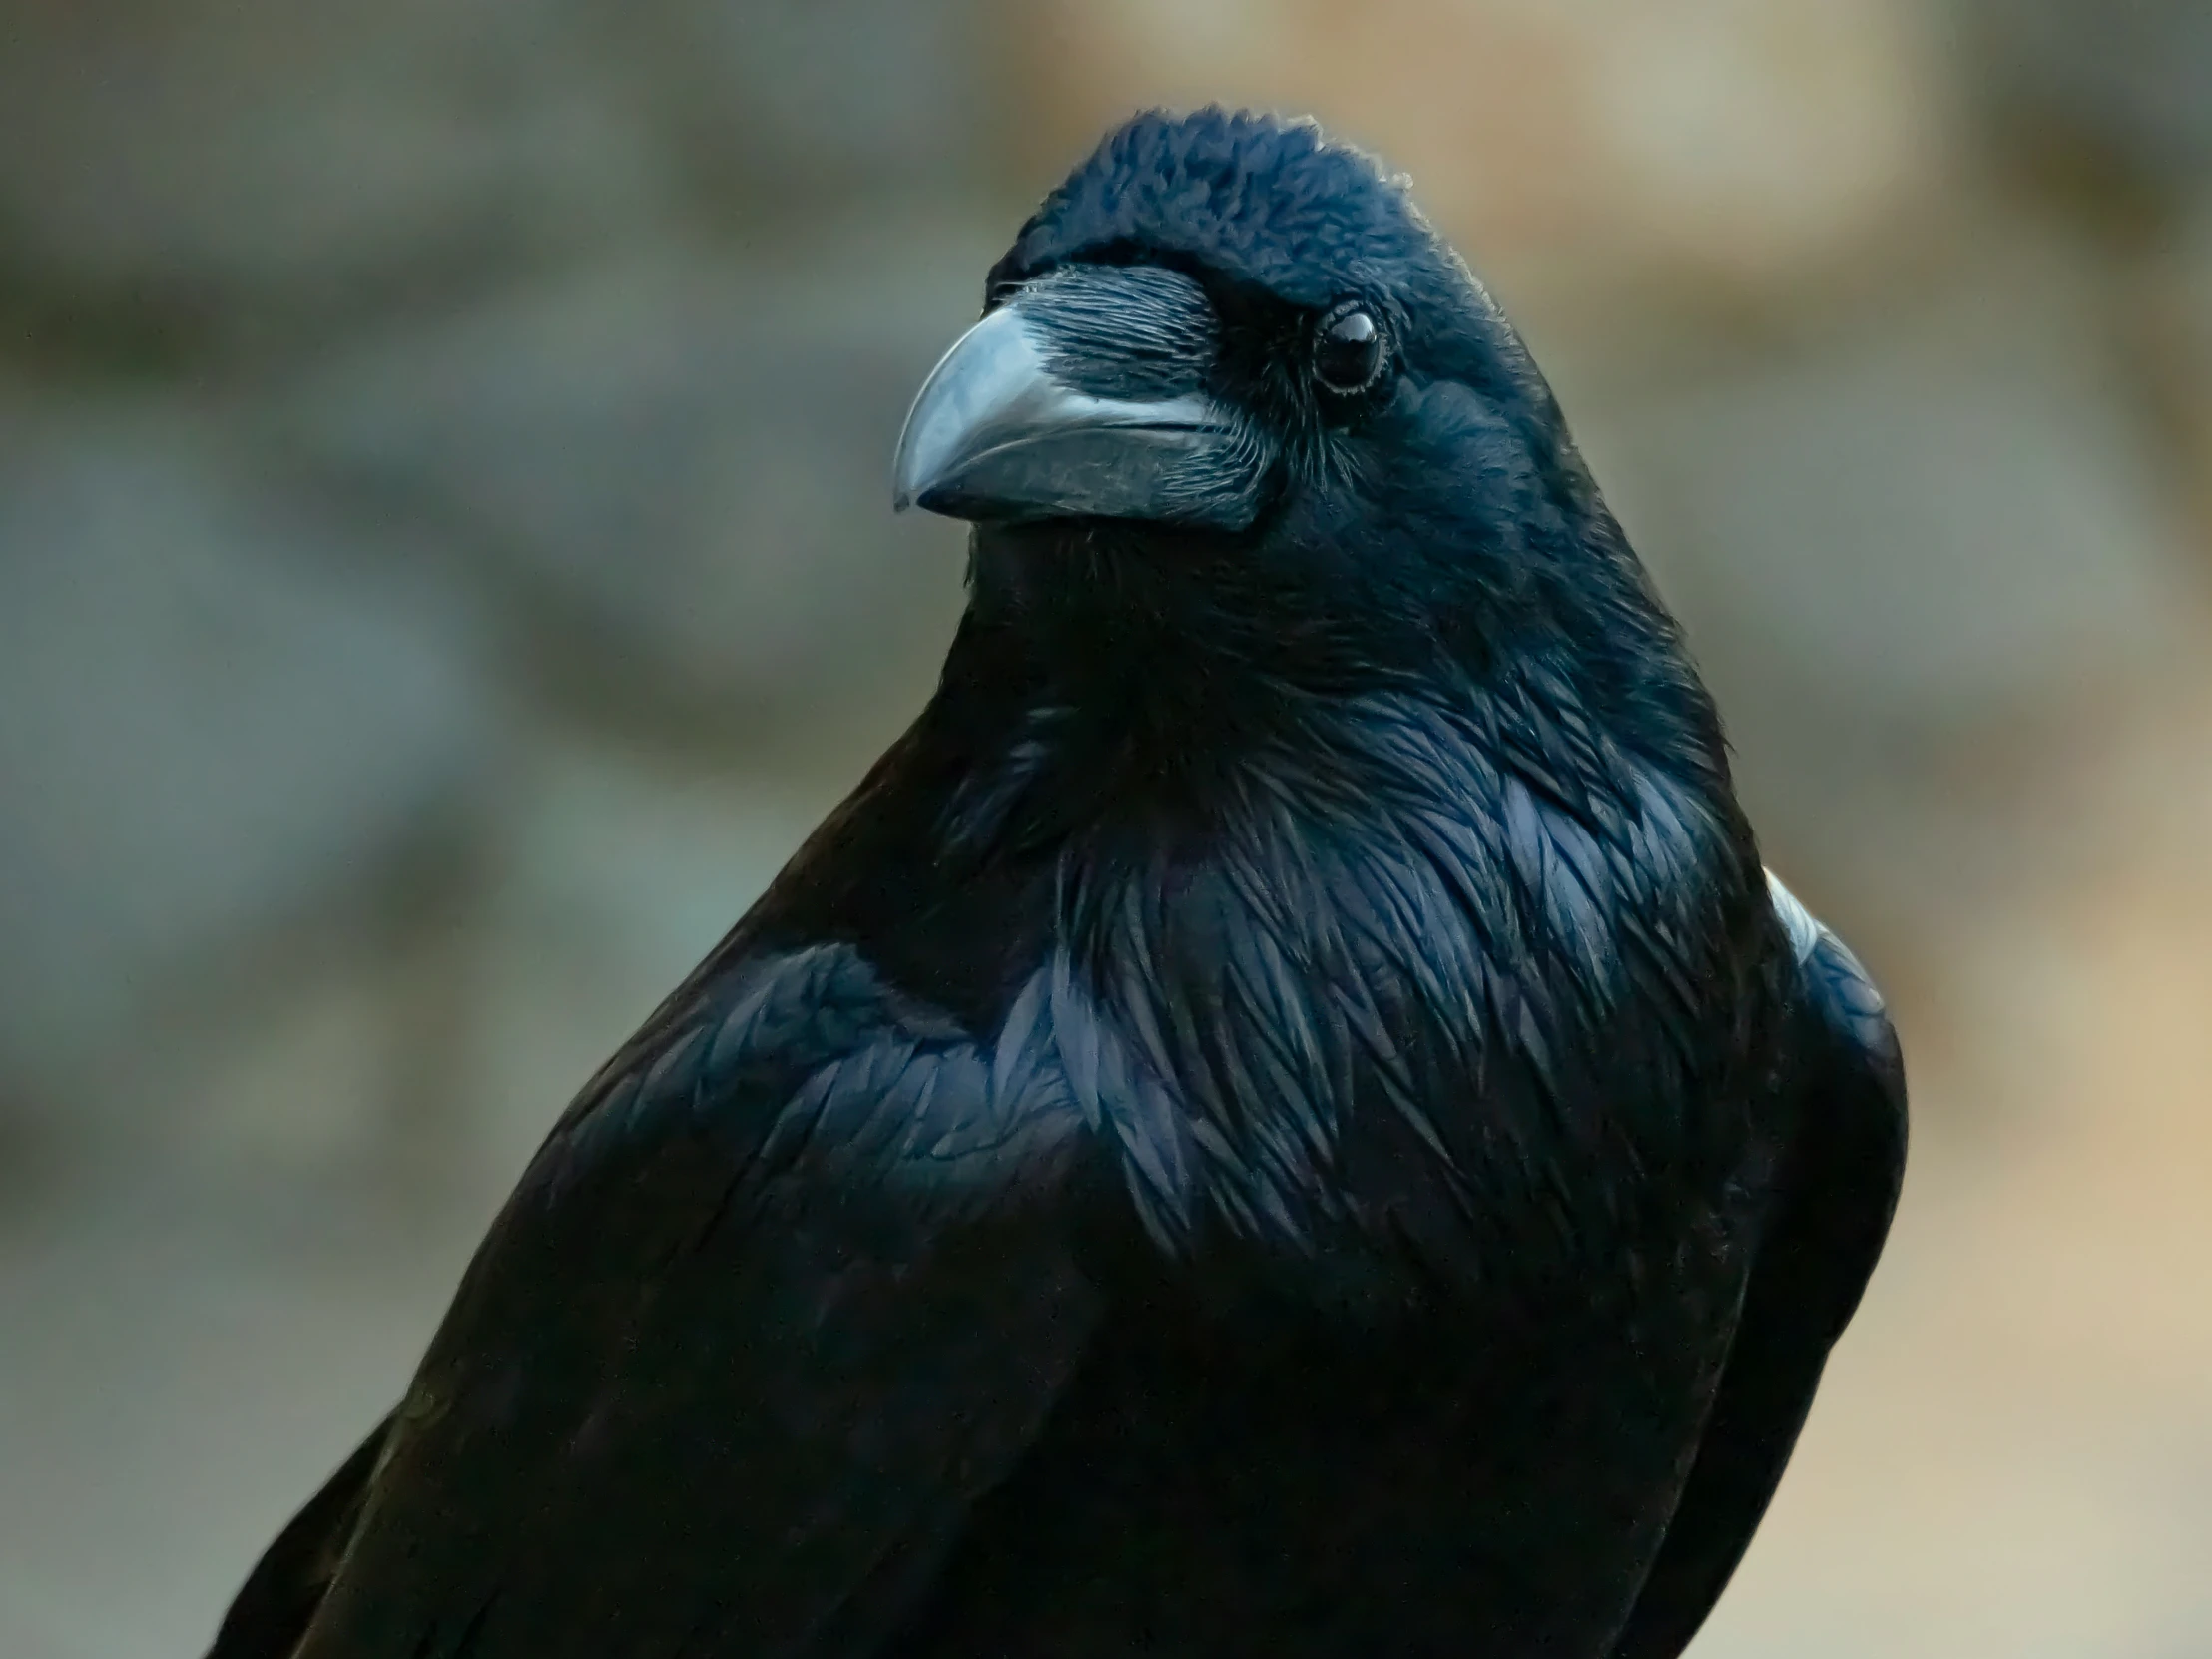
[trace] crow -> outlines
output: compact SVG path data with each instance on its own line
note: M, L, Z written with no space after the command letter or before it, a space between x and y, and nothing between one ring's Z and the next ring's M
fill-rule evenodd
M894 461L896 502L970 521L969 599L933 698L739 923L566 1109L490 1231L397 1408L268 1551L222 1625L213 1659L1050 1659L1480 1655L1662 1659L1690 1641L1747 1546L1885 1239L1905 1165L1903 1060L1881 998L1852 954L1767 873L1735 795L1717 711L1515 332L1391 175L1308 123L1212 109L1131 119L1049 195L987 276L985 310L919 390Z

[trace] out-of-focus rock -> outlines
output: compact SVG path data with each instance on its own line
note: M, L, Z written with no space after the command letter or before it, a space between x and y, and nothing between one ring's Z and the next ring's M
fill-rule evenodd
M1355 8L1297 0L1054 0L1005 8L1004 26L1022 71L1009 81L1022 101L1009 129L1024 136L1040 177L1052 173L1137 102L1185 106L1221 101L1308 112L1411 174L1421 202L1480 268L1538 290L1532 267L1649 281L1656 276L1747 283L1822 277L1822 265L1916 209L1939 172L1946 139L1938 69L1907 0L1836 0L1813 7L1747 0L1455 3L1451 0L1380 0Z
M496 703L480 673L474 626L447 595L413 586L390 549L288 506L180 410L98 408L0 421L0 1062L36 1077L76 1061L107 1061L147 1039L139 1016L221 978L241 940L366 882L471 795L498 746Z
M368 341L315 375L282 412L280 436L323 478L384 511L411 514L462 540L559 616L577 648L605 648L604 672L633 692L671 693L736 719L808 711L881 692L885 670L940 647L959 605L959 527L923 514L893 519L887 471L899 423L928 366L979 308L979 276L996 250L989 237L890 229L817 246L772 269L705 254L647 254L543 284L449 324Z
M2212 7L2199 0L1961 0L1963 74L1981 95L1993 151L2003 167L2112 258L2107 324L2129 359L2151 437L2178 490L2189 498L2199 544L2212 547Z
M1832 812L1869 769L1895 768L2097 700L2173 663L2202 629L2183 516L2151 463L2093 306L2059 275L2031 277L2021 262L1912 313L1892 312L1742 371L1644 390L1581 431L1595 468L1635 542L1684 618L1739 745L1752 802L1795 830L1831 817L1862 823L1867 815Z
M660 158L643 103L604 63L605 48L575 9L541 0L396 0L370 7L345 0L92 1L81 5L9 4L0 23L0 245L19 284L89 291L115 304L312 308L361 288L440 279L485 262L571 247L630 230L666 197Z
M2151 415L2163 430L2165 457L2193 507L2200 557L2212 554L2212 179L2174 217L2171 235L2131 273L2135 280L2115 297L2123 333L2132 351Z
M2041 159L2065 165L2056 152L2074 151L2109 175L2115 169L2155 189L2166 189L2212 170L2212 9L2198 0L1965 0L1966 37L1963 64L1993 104L2008 138L2044 153Z
M994 63L978 0L631 0L605 22L606 43L632 52L657 114L671 126L688 174L759 212L819 211L826 202L913 191L954 194L974 173L991 106L987 85Z

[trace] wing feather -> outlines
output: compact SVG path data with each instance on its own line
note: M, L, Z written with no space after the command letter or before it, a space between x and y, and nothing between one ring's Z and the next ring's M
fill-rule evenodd
M1687 1646L1724 1590L1768 1505L1804 1423L1831 1347L1851 1320L1881 1252L1902 1185L1908 1133L1908 1109L1901 1051L1878 990L1852 953L1770 875L1777 916L1790 942L1802 993L1796 1136L1788 1157L1781 1205L1759 1249L1731 1351L1687 1484L1613 1659L1673 1659Z
M886 990L856 953L840 945L736 967L674 998L564 1117L481 1248L361 1489L323 1518L314 1549L287 1533L276 1548L322 1569L327 1588L308 1621L294 1590L263 1647L226 1639L220 1659L605 1659L739 1651L792 1658L836 1652L892 1626L928 1583L973 1502L1017 1462L1088 1342L1098 1305L1067 1248L1061 1191L1087 1139L1051 1046L1049 993L1041 984L1019 997L993 1052Z

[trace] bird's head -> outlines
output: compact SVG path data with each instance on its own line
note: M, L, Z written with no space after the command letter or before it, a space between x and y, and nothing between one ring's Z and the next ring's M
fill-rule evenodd
M1209 109L1187 117L1143 114L1111 134L1038 209L988 276L985 314L942 358L915 400L895 457L895 500L976 523L976 574L1031 604L1157 603L1164 588L1131 576L1148 571L1184 597L1272 639L1361 635L1371 654L1390 632L1407 642L1557 623L1632 564L1576 454L1548 388L1490 297L1410 202L1405 183L1308 123Z

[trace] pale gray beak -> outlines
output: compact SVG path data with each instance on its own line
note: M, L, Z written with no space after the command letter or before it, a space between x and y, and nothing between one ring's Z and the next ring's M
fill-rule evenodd
M1212 364L1213 322L1204 294L1188 277L1150 268L1080 268L1045 278L986 316L957 341L925 380L907 418L894 459L894 502L977 522L1065 518L1133 519L1237 530L1257 515L1265 450L1243 420L1200 387Z

